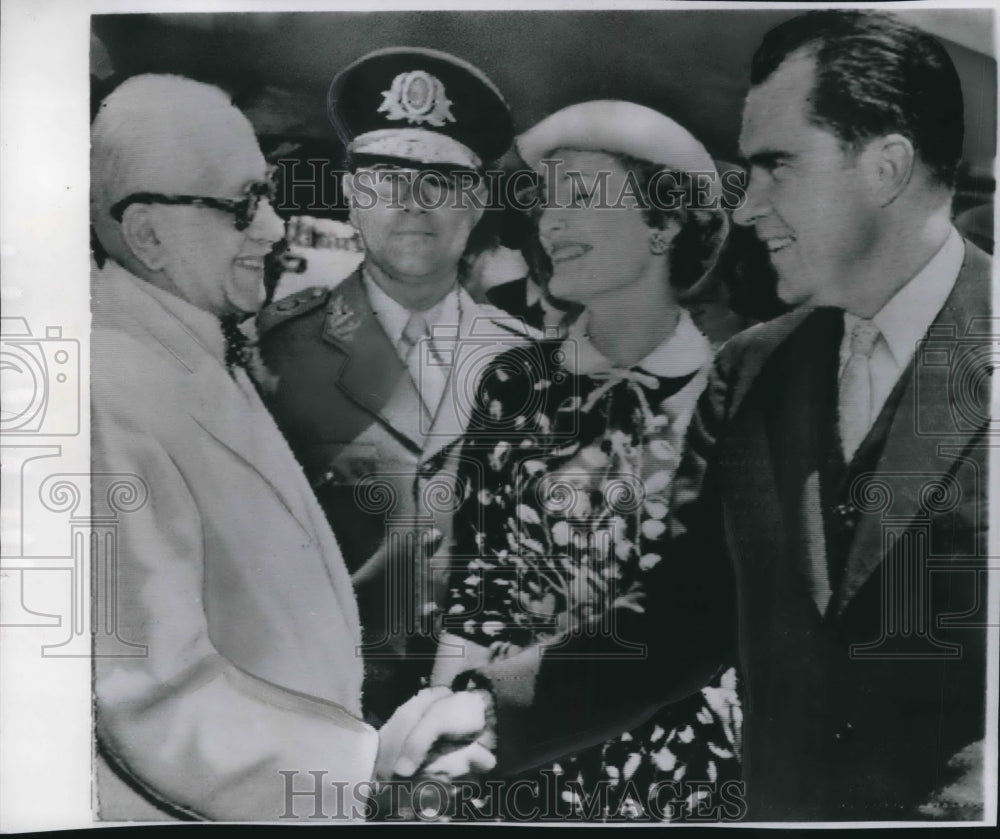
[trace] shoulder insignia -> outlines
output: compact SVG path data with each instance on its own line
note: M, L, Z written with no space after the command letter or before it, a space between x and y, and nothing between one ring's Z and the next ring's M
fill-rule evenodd
M295 293L273 302L267 306L258 314L257 321L258 334L262 336L277 325L314 310L324 304L332 289L321 286L314 286Z

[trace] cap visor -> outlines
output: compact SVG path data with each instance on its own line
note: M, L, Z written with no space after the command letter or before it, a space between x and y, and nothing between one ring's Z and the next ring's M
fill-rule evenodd
M352 154L388 157L412 161L422 164L441 164L469 168L481 168L483 162L470 148L446 135L420 129L382 129L359 135L350 144L348 150Z

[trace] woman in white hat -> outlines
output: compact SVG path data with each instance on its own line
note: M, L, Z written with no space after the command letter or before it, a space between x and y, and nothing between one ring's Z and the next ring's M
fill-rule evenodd
M467 490L455 520L455 572L451 575L436 673L437 682L489 688L494 698L497 771L509 778L528 771L537 786L498 806L506 818L573 813L574 805L604 818L628 808L640 818L681 818L690 787L665 785L699 780L713 785L715 799L700 811L719 813L723 783L738 776L739 705L734 671L728 669L701 693L660 687L655 649L684 647L685 639L641 638L642 613L662 608L691 610L693 627L705 598L726 594L685 589L683 568L671 568L667 542L669 491L686 427L706 382L712 349L680 302L712 265L727 229L715 164L700 143L676 122L649 108L622 101L594 101L571 106L547 118L518 139L519 154L545 179L538 221L541 241L553 265L548 293L584 308L566 336L507 351L484 371L462 455L461 478ZM719 644L727 644L727 628L718 627ZM610 798L595 808L593 793Z

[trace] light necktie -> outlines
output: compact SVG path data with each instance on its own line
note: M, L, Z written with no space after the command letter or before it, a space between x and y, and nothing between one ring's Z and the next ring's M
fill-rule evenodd
M420 340L428 336L428 328L426 320L420 312L412 312L405 326L398 343L398 351L401 359L407 364L413 355Z
M421 355L418 349L420 341L429 337L429 328L426 320L420 312L412 312L405 326L397 347L401 359L406 365L417 392L421 399L421 403L426 419L433 415L422 386Z
M870 429L873 421L873 394L871 357L880 333L876 325L871 320L860 320L853 327L850 338L850 354L840 376L839 385L839 420L841 442L845 459L849 463Z

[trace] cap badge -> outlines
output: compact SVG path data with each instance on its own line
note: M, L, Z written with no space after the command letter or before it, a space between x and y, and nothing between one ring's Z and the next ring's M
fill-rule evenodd
M443 84L440 80L425 71L417 70L397 75L394 79L390 90L382 92L384 100L378 109L379 113L385 112L388 120L404 120L417 125L427 123L435 127L441 127L450 122L456 122L449 108L453 103L447 98Z

